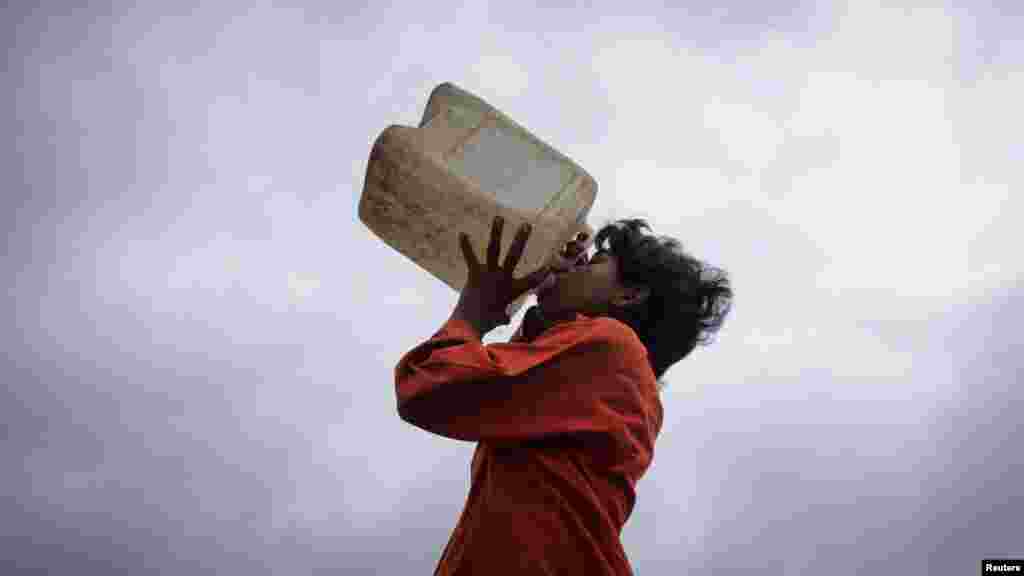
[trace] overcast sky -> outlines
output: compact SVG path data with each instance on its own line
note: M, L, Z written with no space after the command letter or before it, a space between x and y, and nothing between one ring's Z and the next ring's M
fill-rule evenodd
M656 233L677 237L692 254L730 272L736 293L734 311L716 342L670 369L662 398L667 418L622 541L637 574L972 574L983 557L1024 557L1024 457L1021 453L1024 202L1024 5L1014 0L931 3L720 0L715 3L592 2L581 8L528 8L517 2L366 3L170 2L7 2L0 10L0 40L6 57L0 102L0 219L6 296L0 307L0 572L67 574L431 574L466 499L472 445L429 435L399 420L392 371L400 356L440 328L458 295L376 238L356 217L370 145L388 124L417 125L432 87L447 80L481 96L585 168L599 183L591 226L622 217L647 217Z

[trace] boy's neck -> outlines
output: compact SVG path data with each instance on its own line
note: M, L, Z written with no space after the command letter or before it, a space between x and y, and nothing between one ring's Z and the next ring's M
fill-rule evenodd
M576 316L574 313L562 315L552 318L546 317L538 305L534 305L527 309L521 325L523 339L527 341L531 341L555 324L562 321L572 320Z

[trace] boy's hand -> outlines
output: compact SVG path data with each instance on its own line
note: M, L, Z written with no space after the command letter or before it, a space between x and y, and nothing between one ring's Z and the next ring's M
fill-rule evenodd
M511 320L507 313L507 307L521 295L539 285L550 270L550 265L545 265L525 277L517 279L513 277L513 272L522 255L531 232L530 224L524 224L517 232L503 264L499 265L503 220L499 215L493 222L486 264L481 266L465 233L459 233L460 246L468 268L468 277L452 317L466 321L482 335L501 325L507 325Z

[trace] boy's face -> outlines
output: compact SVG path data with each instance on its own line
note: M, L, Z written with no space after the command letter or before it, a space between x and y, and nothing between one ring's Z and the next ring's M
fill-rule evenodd
M572 267L565 271L557 272L555 283L550 287L537 293L538 304L545 316L551 318L570 316L574 313L581 313L589 315L602 315L607 313L610 303L620 303L629 290L618 282L618 271L616 259L609 251L599 251L589 259L585 258L582 264Z

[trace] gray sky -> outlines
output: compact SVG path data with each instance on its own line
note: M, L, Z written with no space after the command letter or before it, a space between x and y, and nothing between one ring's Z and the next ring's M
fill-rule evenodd
M712 8L611 2L557 9L479 2L356 7L353 2L247 3L22 2L3 5L0 35L6 57L0 112L0 216L7 295L0 310L0 462L0 562L5 573L100 574L430 574L468 493L470 444L430 436L398 420L392 370L400 355L437 331L458 295L372 236L356 216L370 145L387 124L417 125L431 87L448 80L483 97L588 170L600 185L590 224L637 215L734 278L736 307L715 345L699 350L667 373L666 424L622 540L638 574L758 574L973 573L982 557L1024 557L1021 436L1022 262L1024 127L1024 8L1017 2L898 3L728 0Z

